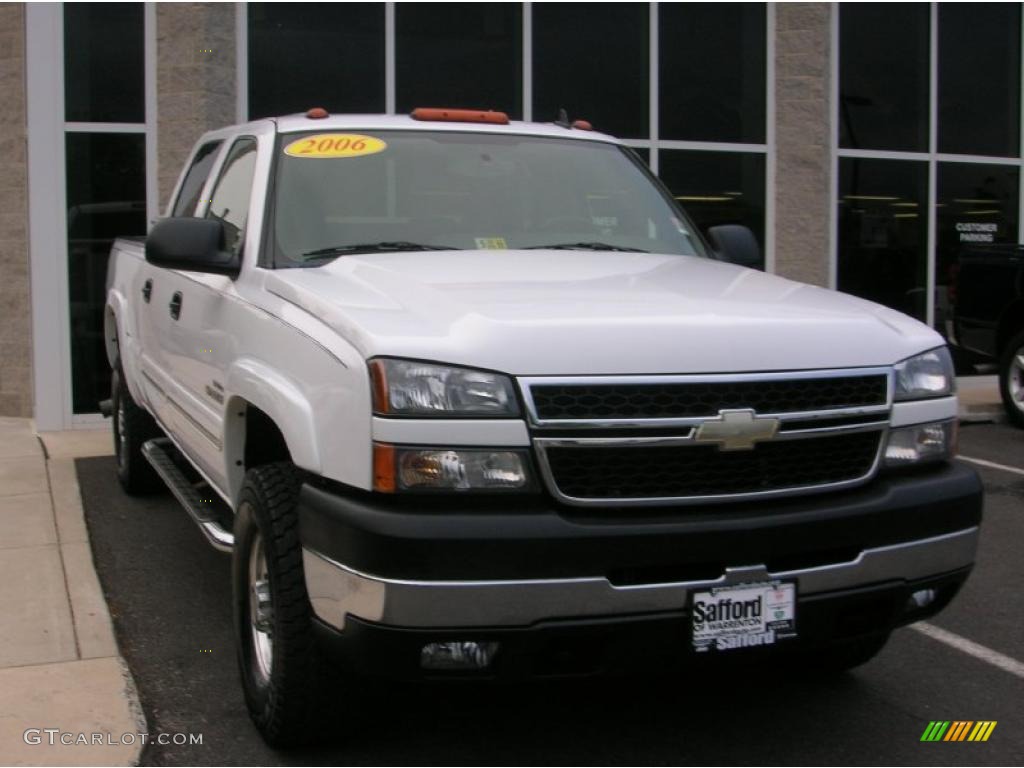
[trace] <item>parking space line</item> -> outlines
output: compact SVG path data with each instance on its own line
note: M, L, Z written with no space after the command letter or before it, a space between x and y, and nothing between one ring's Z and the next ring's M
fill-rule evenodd
M990 468L996 469L1024 476L1024 469L1001 464L985 460L962 455L958 455L957 458L971 463Z
M919 622L909 627L929 637L1023 679L1024 679L1024 663L927 622Z

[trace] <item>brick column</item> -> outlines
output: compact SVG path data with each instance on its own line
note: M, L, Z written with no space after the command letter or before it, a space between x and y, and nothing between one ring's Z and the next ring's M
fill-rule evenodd
M236 123L236 88L235 3L158 3L156 7L157 27L157 110L158 181L162 211L191 148L202 132Z
M25 17L23 4L1 3L0 8L0 105L0 156L3 160L3 172L0 176L0 416L28 417L32 415L32 373L31 300L27 230L27 156L25 66Z
M825 3L781 3L776 5L775 59L776 71L776 183L774 193L776 204L776 273L792 279L825 286L828 282L829 228L831 188L830 126L833 106L830 102L831 15L838 8Z

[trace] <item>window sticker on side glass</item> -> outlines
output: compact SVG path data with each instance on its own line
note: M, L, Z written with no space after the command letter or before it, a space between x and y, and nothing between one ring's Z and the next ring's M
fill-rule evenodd
M308 158L346 158L357 157L374 154L384 151L387 147L387 143L378 138L356 134L317 134L292 141L284 149L285 154L295 157Z
M475 242L477 249L487 249L502 250L507 249L507 244L505 239L500 237L492 237L488 238L476 238Z

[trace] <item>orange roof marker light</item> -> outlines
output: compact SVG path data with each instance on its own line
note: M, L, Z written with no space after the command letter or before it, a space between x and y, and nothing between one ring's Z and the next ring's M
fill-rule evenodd
M506 113L488 110L451 109L439 108L425 108L421 107L413 110L411 116L414 120L428 121L484 123L502 125L509 125L509 118Z
M572 123L572 127L579 130L593 131L593 126L589 121L581 119L577 119Z
M324 119L329 116L329 112L324 107L314 107L307 110L306 117L309 119Z

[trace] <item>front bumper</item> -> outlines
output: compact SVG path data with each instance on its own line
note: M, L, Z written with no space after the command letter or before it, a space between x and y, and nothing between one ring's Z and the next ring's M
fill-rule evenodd
M541 499L387 499L306 484L300 497L300 531L308 591L318 619L343 634L365 623L408 630L526 628L553 621L608 619L621 623L644 616L680 613L692 591L719 585L779 578L796 581L800 601L871 587L890 589L902 600L907 586L954 573L966 575L974 561L982 503L981 483L973 469L954 464L903 475L891 475L853 491L778 501L677 509L570 510ZM888 629L900 620L898 611L876 630Z
M946 606L967 578L969 567L918 581L893 580L864 587L798 597L797 606L797 637L770 646L746 648L739 652L694 653L691 649L689 610L678 605L672 611L624 616L540 621L529 626L450 629L392 626L349 616L343 631L318 620L315 624L321 649L336 664L358 674L411 681L421 680L484 679L513 681L529 679L652 673L660 676L692 666L747 664L775 667L784 658L806 659L807 654L846 642L883 636L894 627L927 618ZM425 644L464 641L481 643L500 643L500 648L487 669L460 672L424 670L420 657ZM910 595L922 589L934 590L937 599L925 608L911 608Z

